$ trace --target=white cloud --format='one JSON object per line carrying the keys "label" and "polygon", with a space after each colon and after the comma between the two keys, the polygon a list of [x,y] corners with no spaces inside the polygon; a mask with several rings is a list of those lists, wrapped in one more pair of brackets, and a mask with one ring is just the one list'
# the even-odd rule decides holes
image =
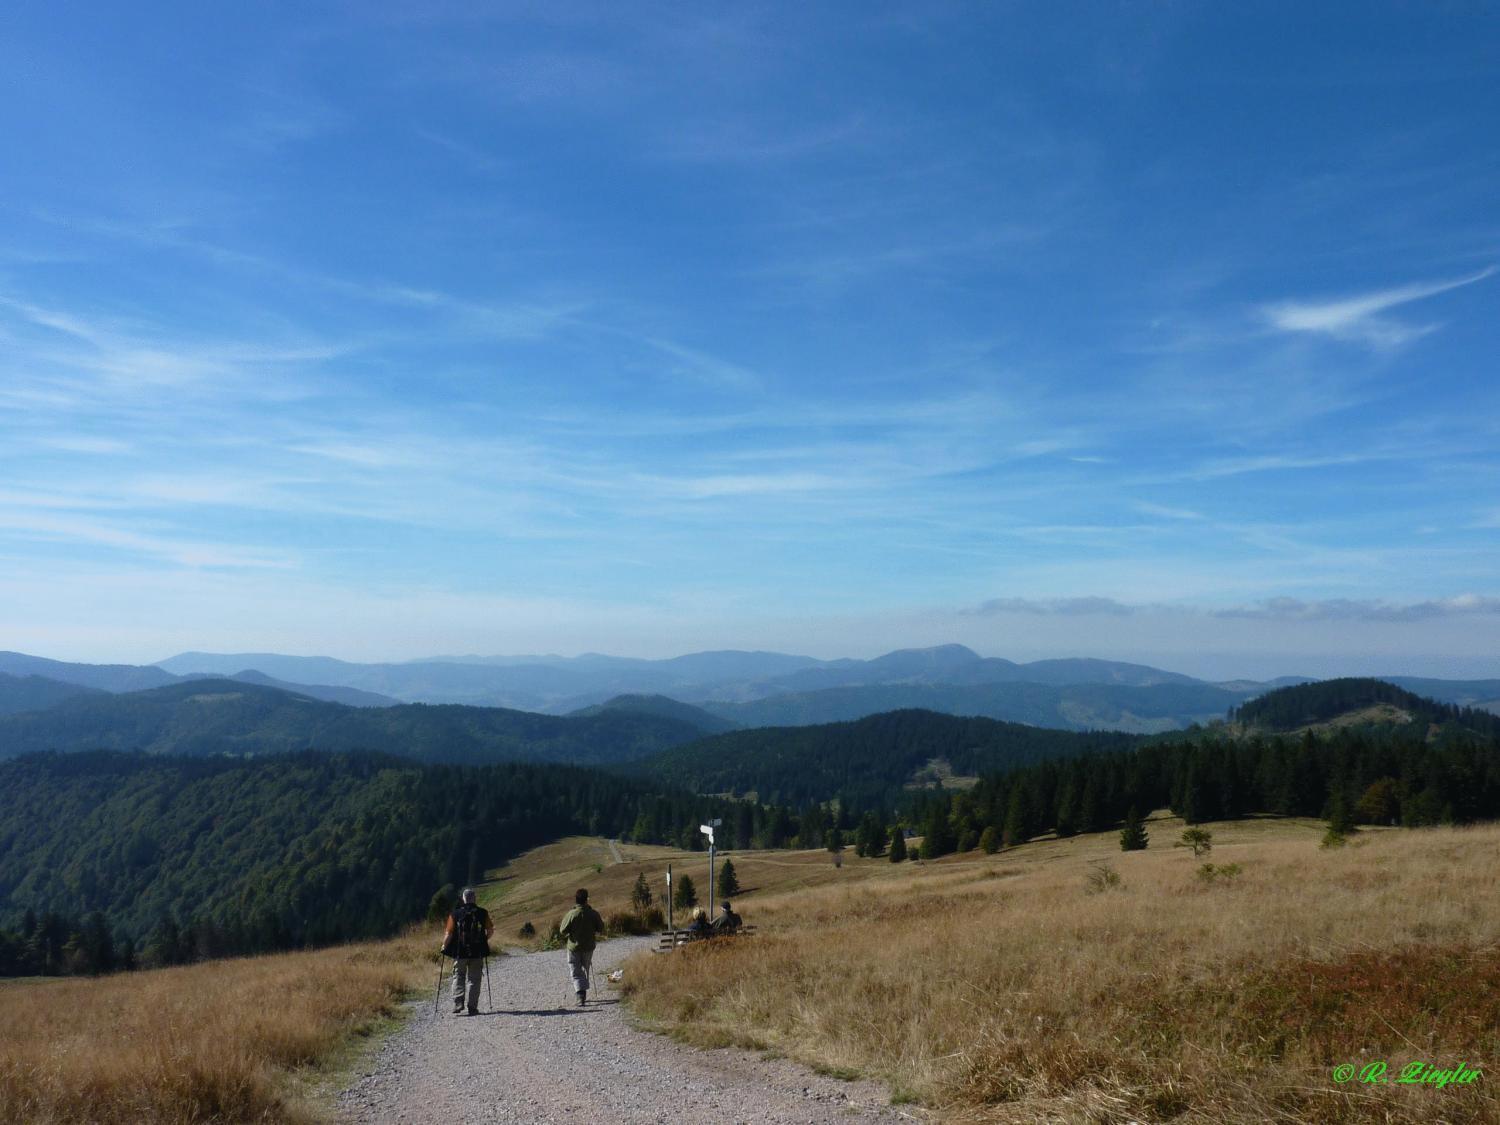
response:
{"label": "white cloud", "polygon": [[1446,281],[1413,284],[1326,301],[1285,301],[1261,307],[1261,314],[1273,327],[1283,331],[1318,334],[1379,349],[1394,348],[1434,331],[1439,326],[1431,324],[1415,324],[1379,315],[1387,310],[1481,281],[1495,274],[1495,266],[1472,275]]}

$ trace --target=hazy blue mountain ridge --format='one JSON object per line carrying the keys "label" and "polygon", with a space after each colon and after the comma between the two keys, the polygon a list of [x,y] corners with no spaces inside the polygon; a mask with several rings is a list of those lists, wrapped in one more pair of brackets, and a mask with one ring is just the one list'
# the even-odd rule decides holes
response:
{"label": "hazy blue mountain ridge", "polygon": [[36,675],[16,676],[0,673],[0,715],[45,709],[65,700],[79,695],[104,694],[101,689],[60,681]]}
{"label": "hazy blue mountain ridge", "polygon": [[141,750],[154,754],[200,755],[265,755],[310,749],[385,752],[424,762],[484,764],[513,761],[608,764],[635,759],[702,736],[700,727],[676,718],[630,711],[611,711],[573,718],[510,710],[449,705],[406,704],[383,708],[355,707],[318,700],[302,694],[234,680],[204,678],[133,693],[93,694],[67,699],[45,710],[0,716],[0,759],[38,751]]}

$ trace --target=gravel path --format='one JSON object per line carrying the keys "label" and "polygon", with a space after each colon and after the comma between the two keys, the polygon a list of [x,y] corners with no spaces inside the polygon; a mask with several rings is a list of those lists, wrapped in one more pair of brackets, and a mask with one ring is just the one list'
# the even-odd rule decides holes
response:
{"label": "gravel path", "polygon": [[[755,1123],[911,1122],[917,1116],[888,1106],[888,1094],[878,1084],[827,1079],[786,1060],[768,1060],[748,1050],[698,1050],[632,1027],[612,988],[598,987],[586,1008],[576,1008],[562,951],[492,959],[494,1012],[483,995],[479,1017],[452,1017],[447,994],[435,1018],[431,994],[413,1002],[409,1023],[387,1041],[337,1099],[337,1115],[342,1122],[452,1125],[456,1122],[561,1123],[636,1123],[716,1121]],[[595,979],[602,987],[607,972],[655,939],[615,939],[600,946],[595,957]]]}

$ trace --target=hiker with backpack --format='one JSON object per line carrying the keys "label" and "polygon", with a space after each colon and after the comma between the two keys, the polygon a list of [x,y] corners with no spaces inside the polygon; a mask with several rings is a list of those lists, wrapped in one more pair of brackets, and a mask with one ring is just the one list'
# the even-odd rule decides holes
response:
{"label": "hiker with backpack", "polygon": [[605,929],[604,919],[588,904],[588,891],[580,888],[575,895],[575,907],[566,914],[557,929],[566,940],[567,956],[570,975],[579,1006],[584,1006],[591,981],[591,964],[598,937]]}
{"label": "hiker with backpack", "polygon": [[488,912],[476,904],[476,893],[471,887],[462,890],[461,903],[448,916],[441,953],[454,959],[453,986],[453,1015],[477,1015],[481,981],[489,952],[489,940],[495,928]]}

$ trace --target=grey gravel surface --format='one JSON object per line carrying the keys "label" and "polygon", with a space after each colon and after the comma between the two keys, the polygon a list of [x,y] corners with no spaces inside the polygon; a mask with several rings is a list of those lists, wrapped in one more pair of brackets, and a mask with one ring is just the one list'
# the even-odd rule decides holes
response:
{"label": "grey gravel surface", "polygon": [[336,1099],[339,1120],[354,1123],[598,1123],[715,1122],[786,1123],[911,1122],[918,1114],[890,1107],[885,1089],[871,1082],[846,1082],[819,1076],[796,1064],[740,1049],[698,1050],[635,1027],[604,976],[655,939],[617,939],[601,945],[595,955],[595,988],[586,1007],[576,1008],[562,951],[491,959],[494,1012],[484,996],[478,1017],[453,1017],[446,994],[435,1017],[431,994],[414,1002],[408,1023],[379,1048]]}

